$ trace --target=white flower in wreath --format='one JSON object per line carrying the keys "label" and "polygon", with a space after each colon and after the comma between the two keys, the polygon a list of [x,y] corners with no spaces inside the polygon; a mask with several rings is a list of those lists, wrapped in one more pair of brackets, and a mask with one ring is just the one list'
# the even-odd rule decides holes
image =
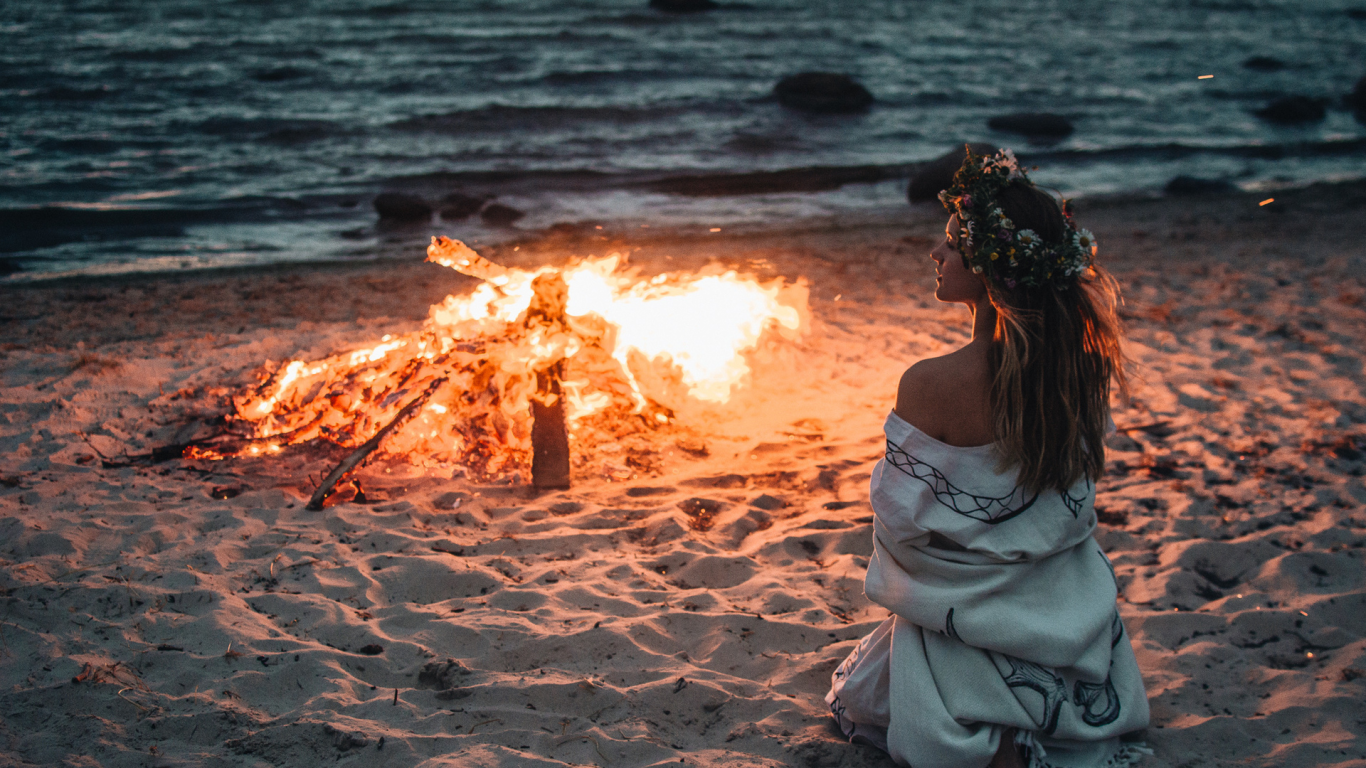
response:
{"label": "white flower in wreath", "polygon": [[1019,230],[1016,234],[1016,239],[1022,247],[1027,249],[1036,246],[1040,241],[1038,235],[1030,228]]}
{"label": "white flower in wreath", "polygon": [[1081,229],[1074,233],[1073,240],[1077,247],[1083,254],[1096,255],[1098,248],[1094,235],[1085,229]]}
{"label": "white flower in wreath", "polygon": [[1009,177],[1013,179],[1024,177],[1019,168],[1017,160],[1012,150],[1008,149],[1002,149],[999,154],[1002,159],[1000,164],[1009,170]]}

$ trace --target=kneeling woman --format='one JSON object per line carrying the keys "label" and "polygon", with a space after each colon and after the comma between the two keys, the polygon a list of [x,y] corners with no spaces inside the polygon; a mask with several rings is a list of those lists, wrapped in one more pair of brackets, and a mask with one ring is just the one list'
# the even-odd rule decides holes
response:
{"label": "kneeling woman", "polygon": [[895,410],[886,419],[887,453],[873,474],[874,551],[865,582],[865,594],[894,614],[865,638],[835,672],[827,701],[846,736],[886,749],[897,762],[920,768],[1002,766],[1124,766],[1148,750],[1118,737],[1146,727],[1149,715],[1142,679],[1116,605],[1117,585],[1112,567],[1095,540],[1094,486],[1103,469],[1111,383],[1125,387],[1114,279],[1093,263],[1096,246],[1089,232],[1075,228],[1065,207],[1029,182],[1008,150],[986,158],[970,153],[941,200],[950,213],[945,239],[932,253],[938,273],[937,300],[966,303],[973,312],[973,340],[952,354],[915,363],[901,379]]}

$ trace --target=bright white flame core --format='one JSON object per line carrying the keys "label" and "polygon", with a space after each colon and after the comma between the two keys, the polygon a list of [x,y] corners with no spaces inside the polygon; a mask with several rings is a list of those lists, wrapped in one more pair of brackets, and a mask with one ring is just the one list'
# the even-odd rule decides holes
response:
{"label": "bright white flame core", "polygon": [[[798,331],[802,322],[800,310],[779,301],[780,281],[766,286],[732,272],[702,276],[658,276],[648,281],[639,281],[632,276],[615,274],[620,258],[616,255],[588,260],[561,270],[568,287],[567,314],[574,317],[596,314],[616,328],[616,342],[610,353],[629,371],[627,360],[633,349],[651,361],[670,360],[678,367],[691,396],[701,400],[724,402],[749,369],[742,354],[755,346],[770,322],[790,331]],[[510,269],[501,291],[482,282],[470,296],[451,296],[431,310],[434,325],[450,327],[456,336],[466,335],[456,328],[467,323],[512,322],[527,308],[532,297],[531,281],[548,267],[536,273]],[[564,351],[571,357],[573,348]]]}

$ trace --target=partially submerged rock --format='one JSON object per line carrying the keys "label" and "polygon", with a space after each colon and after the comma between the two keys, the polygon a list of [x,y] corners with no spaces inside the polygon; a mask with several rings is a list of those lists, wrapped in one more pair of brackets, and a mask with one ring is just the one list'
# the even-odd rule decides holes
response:
{"label": "partially submerged rock", "polygon": [[1354,112],[1356,119],[1360,122],[1366,123],[1366,77],[1363,77],[1357,81],[1353,90],[1347,97],[1347,104]]}
{"label": "partially submerged rock", "polygon": [[433,210],[432,206],[421,197],[407,193],[393,192],[383,192],[373,200],[373,205],[381,221],[408,223],[426,220],[430,220]]}
{"label": "partially submerged rock", "polygon": [[453,192],[442,198],[439,212],[442,219],[448,221],[454,221],[463,220],[477,213],[489,198],[470,195],[460,192]]}
{"label": "partially submerged rock", "polygon": [[1256,55],[1245,60],[1241,65],[1245,68],[1260,71],[1278,71],[1285,68],[1286,64],[1280,60],[1273,57]]}
{"label": "partially submerged rock", "polygon": [[649,7],[656,10],[669,13],[693,13],[716,9],[720,6],[712,0],[650,0]]}
{"label": "partially submerged rock", "polygon": [[825,72],[804,72],[785,77],[775,85],[774,92],[780,104],[791,109],[821,113],[849,113],[867,110],[874,103],[874,97],[866,88],[845,74]]}
{"label": "partially submerged rock", "polygon": [[987,125],[994,130],[1020,134],[1030,138],[1055,140],[1063,138],[1075,132],[1074,126],[1066,117],[1051,113],[1015,113],[991,118]]}
{"label": "partially submerged rock", "polygon": [[1270,122],[1281,124],[1297,124],[1322,121],[1326,115],[1325,103],[1320,99],[1296,95],[1276,99],[1254,113],[1259,117]]}
{"label": "partially submerged rock", "polygon": [[504,227],[511,226],[526,214],[522,211],[500,203],[490,203],[480,212],[480,216],[484,223],[491,226]]}

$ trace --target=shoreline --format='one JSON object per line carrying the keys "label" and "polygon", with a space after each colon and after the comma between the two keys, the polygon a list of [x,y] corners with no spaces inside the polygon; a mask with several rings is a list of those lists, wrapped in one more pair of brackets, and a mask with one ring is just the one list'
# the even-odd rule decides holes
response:
{"label": "shoreline", "polygon": [[[449,222],[432,213],[426,222],[398,224],[378,220],[368,201],[374,194],[331,195],[299,200],[233,200],[216,215],[212,209],[186,208],[181,222],[175,209],[137,208],[103,210],[52,208],[0,211],[12,221],[0,266],[12,272],[0,278],[0,287],[73,278],[109,279],[119,275],[155,275],[204,270],[269,269],[278,265],[402,261],[406,252],[420,253],[428,234],[448,234],[484,247],[546,239],[575,240],[599,225],[616,238],[637,240],[640,228],[658,228],[644,240],[685,236],[717,226],[772,237],[786,231],[861,226],[936,214],[937,204],[905,205],[905,180],[926,163],[913,165],[801,168],[733,174],[672,175],[657,174],[616,186],[572,172],[566,176],[588,185],[575,192],[575,185],[520,189],[516,186],[483,189],[482,194],[529,208],[522,227],[499,227],[480,223],[477,215]],[[1166,194],[1155,190],[1092,194],[1073,198],[1080,208],[1125,206],[1161,200],[1202,208],[1227,207],[1260,195],[1302,200],[1320,194],[1360,198],[1365,179],[1244,190],[1219,190],[1219,180],[1193,180],[1193,194]],[[43,250],[15,250],[25,238],[69,244],[95,237],[89,247],[130,253],[131,260],[92,263],[72,270],[23,269],[23,263],[47,263],[62,257],[41,254]],[[136,255],[159,242],[197,242],[204,227],[226,228],[216,237],[256,239],[259,245],[213,255],[188,251],[186,256]],[[400,187],[432,201],[459,184],[439,173],[414,186]],[[262,260],[266,254],[291,250],[310,255],[301,260]],[[26,212],[38,215],[44,226],[31,231],[18,227]],[[209,258],[207,265],[168,269],[155,265],[179,261],[187,264]],[[213,258],[252,260],[239,266],[212,263]],[[257,220],[245,215],[252,210],[265,217]],[[286,232],[296,225],[304,234]]]}
{"label": "shoreline", "polygon": [[[578,444],[572,489],[541,494],[516,483],[477,483],[381,458],[361,469],[368,504],[343,495],[319,514],[303,510],[313,476],[336,460],[325,449],[302,447],[268,458],[102,467],[204,430],[264,360],[311,359],[418,327],[431,304],[474,280],[414,259],[0,284],[0,601],[0,736],[15,763],[184,761],[189,764],[396,765],[657,764],[888,767],[884,755],[840,741],[821,700],[833,668],[887,613],[861,596],[872,537],[866,487],[898,376],[908,364],[965,343],[969,330],[963,309],[935,303],[929,253],[944,224],[937,205],[889,216],[776,232],[561,232],[480,249],[510,267],[558,262],[567,255],[627,251],[644,276],[717,264],[764,277],[805,278],[812,289],[810,333],[755,356],[751,383],[730,401],[669,429],[626,431],[609,442]],[[1099,236],[1102,261],[1122,283],[1129,354],[1138,366],[1133,400],[1117,404],[1105,475],[1099,484],[1097,538],[1112,559],[1153,714],[1144,766],[1363,766],[1360,701],[1366,688],[1366,350],[1366,243],[1349,224],[1366,206],[1366,182],[1269,193],[1198,198],[1082,199],[1076,219]]]}

